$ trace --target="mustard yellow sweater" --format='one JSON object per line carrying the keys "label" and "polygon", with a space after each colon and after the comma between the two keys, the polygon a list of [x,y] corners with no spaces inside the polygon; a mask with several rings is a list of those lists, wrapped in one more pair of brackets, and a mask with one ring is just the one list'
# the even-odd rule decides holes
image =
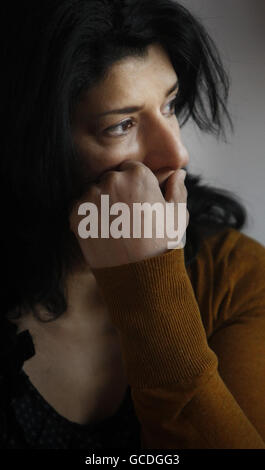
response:
{"label": "mustard yellow sweater", "polygon": [[124,363],[136,413],[141,425],[142,449],[265,449],[265,247],[258,242],[234,229],[224,229],[221,233],[213,235],[204,240],[196,261],[186,269],[184,261],[184,249],[178,249],[134,263],[108,268],[93,269],[94,274],[106,301],[113,322],[119,332]]}

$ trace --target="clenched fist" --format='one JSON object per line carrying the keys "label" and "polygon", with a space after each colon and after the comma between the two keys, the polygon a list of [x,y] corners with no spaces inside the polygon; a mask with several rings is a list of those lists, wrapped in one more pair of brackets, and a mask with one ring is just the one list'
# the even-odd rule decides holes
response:
{"label": "clenched fist", "polygon": [[[178,231],[175,237],[175,247],[183,248],[181,242],[185,234],[189,219],[189,214],[186,207],[187,199],[187,192],[184,182],[186,175],[186,170],[168,171],[166,175],[167,179],[164,184],[164,196],[161,190],[158,178],[147,166],[140,162],[127,160],[113,171],[108,171],[103,174],[98,182],[91,185],[82,198],[74,206],[70,216],[70,226],[77,238],[84,258],[91,268],[98,268],[115,266],[135,262],[167,252],[172,240],[172,235],[167,233],[169,224],[173,230]],[[180,207],[185,216],[182,228],[176,224]],[[89,233],[85,228],[89,222],[90,228]],[[85,217],[89,208],[90,215]],[[148,210],[153,206],[157,210]],[[145,210],[139,211],[140,206]],[[143,230],[147,226],[147,233]],[[122,212],[122,216],[118,215]]]}

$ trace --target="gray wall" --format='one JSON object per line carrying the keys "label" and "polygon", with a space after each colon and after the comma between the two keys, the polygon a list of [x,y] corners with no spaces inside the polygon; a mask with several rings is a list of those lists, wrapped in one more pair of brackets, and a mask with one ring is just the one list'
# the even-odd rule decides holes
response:
{"label": "gray wall", "polygon": [[229,108],[235,128],[234,134],[228,133],[226,142],[200,132],[190,121],[182,129],[183,140],[189,151],[190,157],[189,172],[203,175],[203,181],[209,184],[227,189],[239,196],[249,213],[249,222],[243,232],[265,245],[265,119],[265,0],[182,0],[181,3],[200,19],[216,42],[231,81]]}

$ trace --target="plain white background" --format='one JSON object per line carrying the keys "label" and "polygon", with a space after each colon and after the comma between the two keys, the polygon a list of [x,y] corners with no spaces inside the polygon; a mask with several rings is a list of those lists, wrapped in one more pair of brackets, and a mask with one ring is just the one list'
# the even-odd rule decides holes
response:
{"label": "plain white background", "polygon": [[189,173],[203,175],[202,181],[208,184],[229,190],[238,196],[247,209],[249,216],[249,222],[242,232],[255,239],[265,245],[265,142],[265,0],[181,0],[181,4],[189,9],[196,17],[200,19],[216,43],[231,81],[230,95],[228,108],[234,124],[234,134],[227,133],[227,143],[201,132],[193,123],[189,122],[182,129],[182,138],[190,154]]}

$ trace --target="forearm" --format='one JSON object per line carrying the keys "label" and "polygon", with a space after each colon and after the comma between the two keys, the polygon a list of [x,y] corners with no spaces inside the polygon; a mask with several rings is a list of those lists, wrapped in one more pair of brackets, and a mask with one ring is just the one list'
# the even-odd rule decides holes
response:
{"label": "forearm", "polygon": [[208,345],[199,310],[190,281],[185,270],[183,250],[176,250],[160,256],[119,267],[94,270],[95,277],[104,294],[111,317],[120,334],[127,370],[129,383],[136,388],[151,387],[175,383],[192,383],[198,385],[204,381],[204,376],[207,371],[211,374],[217,368],[217,357]]}
{"label": "forearm", "polygon": [[264,442],[243,412],[225,385],[218,372],[218,360],[216,354],[209,347],[197,302],[185,268],[183,250],[175,250],[164,255],[133,264],[95,272],[97,280],[103,291],[113,321],[120,333],[123,357],[129,383],[131,386],[135,409],[142,426],[144,448],[264,448]]}

